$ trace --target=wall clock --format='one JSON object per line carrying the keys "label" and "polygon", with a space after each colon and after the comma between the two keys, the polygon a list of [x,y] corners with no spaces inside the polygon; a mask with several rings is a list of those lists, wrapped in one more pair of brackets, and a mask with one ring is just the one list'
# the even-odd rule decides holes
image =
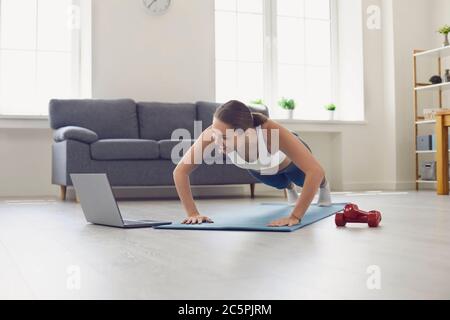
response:
{"label": "wall clock", "polygon": [[167,12],[168,11],[171,4],[171,0],[143,0],[143,3],[150,13],[154,15],[161,15]]}

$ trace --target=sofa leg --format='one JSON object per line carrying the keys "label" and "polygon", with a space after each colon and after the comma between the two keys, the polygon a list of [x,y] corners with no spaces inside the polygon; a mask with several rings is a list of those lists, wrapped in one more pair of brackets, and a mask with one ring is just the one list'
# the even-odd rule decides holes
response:
{"label": "sofa leg", "polygon": [[63,202],[64,201],[66,200],[67,190],[67,186],[60,186],[60,198]]}
{"label": "sofa leg", "polygon": [[251,198],[254,199],[255,197],[255,184],[250,184],[250,186]]}

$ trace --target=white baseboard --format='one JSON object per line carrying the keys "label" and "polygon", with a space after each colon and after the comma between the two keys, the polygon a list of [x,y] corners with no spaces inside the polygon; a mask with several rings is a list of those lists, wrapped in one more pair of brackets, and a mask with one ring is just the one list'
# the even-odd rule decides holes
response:
{"label": "white baseboard", "polygon": [[[343,189],[332,188],[332,191],[338,192],[349,191],[402,191],[415,190],[415,181],[387,182],[380,181],[376,182],[351,182],[343,183]],[[167,198],[174,199],[178,198],[175,187],[128,187],[124,188],[115,188],[114,193],[119,198],[131,198],[144,199]],[[233,185],[229,186],[192,186],[194,196],[199,197],[250,197],[250,189],[249,185]],[[261,184],[256,184],[255,193],[257,197],[284,197],[283,191]],[[30,197],[37,198],[42,197],[49,198],[47,197],[57,198],[59,194],[59,188],[55,187],[53,192],[46,194],[31,193],[27,194],[14,195],[14,197]],[[72,187],[69,187],[67,193],[67,199],[72,200],[76,197]],[[9,195],[0,195],[3,198],[13,198]],[[422,186],[425,191],[427,186]],[[431,185],[429,189],[434,189]]]}
{"label": "white baseboard", "polygon": [[392,182],[386,181],[380,181],[376,182],[343,182],[343,190],[338,191],[371,191],[375,190],[386,191],[404,191],[415,190],[415,181],[390,181]]}
{"label": "white baseboard", "polygon": [[[114,188],[113,187],[115,198],[131,199],[178,199],[178,196],[175,187],[118,187]],[[200,197],[204,198],[213,197],[250,197],[250,185],[231,185],[229,186],[192,186],[192,192],[195,197]],[[261,184],[257,184],[255,190],[256,197],[284,197],[284,192]],[[75,193],[73,187],[69,187],[67,191],[67,200],[75,200]]]}

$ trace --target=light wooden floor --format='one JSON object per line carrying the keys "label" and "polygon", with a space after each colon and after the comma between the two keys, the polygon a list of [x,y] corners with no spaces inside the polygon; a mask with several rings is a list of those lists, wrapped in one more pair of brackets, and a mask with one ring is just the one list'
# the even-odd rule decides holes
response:
{"label": "light wooden floor", "polygon": [[[73,202],[0,200],[0,298],[54,298],[58,299],[79,298],[120,299],[285,299],[331,298],[344,299],[450,298],[450,197],[437,197],[432,191],[406,194],[335,195],[336,202],[348,201],[358,203],[363,209],[379,209],[384,214],[381,228],[373,230],[361,225],[338,230],[331,218],[291,234],[268,233],[141,230],[124,230],[87,225],[78,204]],[[147,218],[181,220],[182,213],[179,201],[120,201],[121,210],[130,218]],[[199,200],[201,211],[206,215],[225,210],[235,215],[237,209],[253,206],[259,202],[282,201],[282,198]],[[381,289],[370,290],[367,286],[369,275],[366,269],[371,266],[379,268]]]}

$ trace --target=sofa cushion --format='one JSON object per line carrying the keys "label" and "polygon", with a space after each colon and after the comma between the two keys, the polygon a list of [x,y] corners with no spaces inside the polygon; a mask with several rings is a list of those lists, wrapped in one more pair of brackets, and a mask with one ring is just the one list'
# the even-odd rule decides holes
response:
{"label": "sofa cushion", "polygon": [[194,138],[194,122],[196,119],[196,108],[195,104],[183,103],[164,103],[151,102],[147,103],[137,103],[140,131],[140,138],[145,139],[158,140],[171,139],[173,131],[177,129],[187,129],[191,137]]}
{"label": "sofa cushion", "polygon": [[54,141],[59,142],[67,140],[74,140],[90,144],[99,140],[98,135],[91,130],[85,128],[73,126],[64,127],[57,129],[54,133]]}
{"label": "sofa cushion", "polygon": [[[195,143],[195,140],[159,140],[159,146],[160,158],[164,160],[170,160],[174,163],[178,163],[185,154],[188,149]],[[210,164],[217,163],[221,164],[226,162],[227,157],[223,154],[218,152],[216,145],[211,144],[204,151],[202,158],[202,163]],[[172,151],[174,151],[173,158],[172,155]],[[177,150],[173,149],[177,146]]]}
{"label": "sofa cushion", "polygon": [[197,105],[197,120],[202,122],[202,129],[204,130],[210,126],[212,125],[213,118],[214,114],[217,109],[217,108],[222,105],[220,103],[204,102],[197,102],[196,107]]}
{"label": "sofa cushion", "polygon": [[[218,107],[222,105],[221,103],[217,103],[200,101],[196,103],[197,109],[197,120],[202,122],[202,126],[203,130],[207,128],[212,125],[213,118],[214,114]],[[267,107],[263,106],[248,106],[252,112],[258,112],[269,116]]]}
{"label": "sofa cushion", "polygon": [[[159,148],[160,158],[166,160],[170,160],[179,161],[184,155],[187,150],[192,146],[195,141],[196,140],[163,140],[159,141]],[[176,154],[174,154],[174,158],[172,158],[172,150],[176,147],[177,147]]]}
{"label": "sofa cushion", "polygon": [[115,100],[60,100],[52,99],[49,105],[49,116],[52,129],[57,129],[68,126],[77,126],[89,129],[96,133],[100,139],[138,139],[139,137],[137,114],[135,101],[129,99]]}
{"label": "sofa cushion", "polygon": [[91,144],[91,157],[95,160],[154,160],[159,158],[159,149],[157,141],[136,139],[103,139]]}

